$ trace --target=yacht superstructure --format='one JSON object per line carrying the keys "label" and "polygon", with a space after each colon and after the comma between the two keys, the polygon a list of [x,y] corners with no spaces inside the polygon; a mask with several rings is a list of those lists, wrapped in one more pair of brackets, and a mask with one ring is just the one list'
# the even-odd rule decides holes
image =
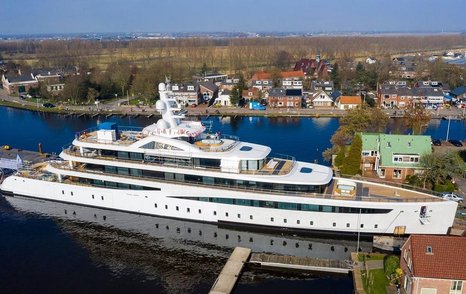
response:
{"label": "yacht superstructure", "polygon": [[339,233],[386,234],[446,234],[453,222],[457,204],[425,193],[379,183],[333,177],[333,170],[325,166],[299,161],[290,156],[272,154],[270,147],[240,141],[237,137],[207,132],[205,123],[185,120],[185,112],[172,97],[170,85],[162,82],[159,86],[160,98],[155,107],[163,117],[156,123],[143,128],[123,127],[110,123],[104,123],[95,128],[77,133],[73,142],[62,151],[60,160],[54,160],[22,170],[6,179],[1,186],[2,193],[7,196],[18,195],[143,214],[215,223],[225,223],[242,226],[259,226],[264,228],[304,232],[315,231]]}

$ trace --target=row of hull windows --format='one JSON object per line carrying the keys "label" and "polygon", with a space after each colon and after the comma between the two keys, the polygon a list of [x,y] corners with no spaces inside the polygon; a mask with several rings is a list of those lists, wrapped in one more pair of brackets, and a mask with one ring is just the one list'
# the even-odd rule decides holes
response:
{"label": "row of hull windows", "polygon": [[[270,217],[270,222],[272,223],[276,222],[274,217]],[[282,220],[284,224],[288,224],[288,219],[284,218]],[[309,226],[314,226],[314,221],[309,221]],[[169,210],[169,206],[168,205],[164,205],[164,210]],[[180,211],[180,207],[179,206],[175,206],[175,211]],[[186,208],[186,213],[191,213],[191,209],[190,208]],[[249,215],[249,220],[254,220],[254,216],[253,215]],[[229,212],[225,212],[225,217],[230,217],[230,216]],[[333,227],[337,227],[337,223],[333,221],[332,225]],[[197,212],[198,214],[202,214],[202,209],[198,209]],[[241,214],[236,214],[237,219],[241,219]],[[296,220],[296,224],[299,225],[301,224],[301,220]],[[351,227],[350,223],[346,223],[346,228],[350,228]],[[157,203],[153,203],[155,208],[159,208]],[[213,211],[213,215],[217,217],[217,211]],[[360,228],[364,228],[364,224],[359,224]],[[375,224],[374,227],[376,229],[378,228],[378,224]]]}
{"label": "row of hull windows", "polygon": [[319,205],[305,204],[284,202],[270,201],[255,200],[239,199],[225,198],[207,197],[190,197],[181,199],[186,199],[199,201],[210,202],[225,204],[247,206],[270,208],[286,210],[312,211],[317,212],[347,213],[360,214],[385,214],[393,211],[390,209],[358,208],[354,207],[343,207],[324,205]]}
{"label": "row of hull windows", "polygon": [[[93,193],[92,195],[92,199],[98,199],[98,197],[96,197]],[[71,196],[74,196],[74,192],[72,190],[70,193]],[[65,195],[65,191],[63,189],[62,191],[62,195]],[[103,200],[104,200],[104,196],[100,196],[100,199]],[[65,212],[66,214],[66,209]]]}
{"label": "row of hull windows", "polygon": [[191,183],[200,183],[208,185],[216,185],[240,188],[248,189],[248,188],[269,190],[278,191],[301,192],[322,193],[326,186],[302,185],[291,185],[276,183],[271,183],[251,181],[230,179],[204,176],[155,171],[109,166],[86,164],[87,169],[112,174],[118,174],[128,176],[140,177],[152,179],[162,179],[172,181]]}
{"label": "row of hull windows", "polygon": [[105,188],[115,189],[126,190],[154,190],[159,191],[162,189],[158,188],[150,187],[135,185],[128,184],[119,182],[105,181],[93,179],[79,178],[78,181],[80,183],[86,184],[91,186]]}

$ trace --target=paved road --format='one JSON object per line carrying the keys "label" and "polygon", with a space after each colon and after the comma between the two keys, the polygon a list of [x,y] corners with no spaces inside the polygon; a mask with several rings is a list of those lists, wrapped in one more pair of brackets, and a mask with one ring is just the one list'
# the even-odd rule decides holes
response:
{"label": "paved road", "polygon": [[[346,111],[333,108],[331,109],[285,109],[269,108],[265,110],[252,110],[247,108],[229,107],[225,107],[215,108],[204,105],[200,105],[194,108],[188,107],[188,115],[248,115],[252,116],[256,115],[279,116],[344,116]],[[77,112],[95,112],[100,111],[107,112],[130,113],[153,113],[155,110],[154,106],[129,106],[123,105],[127,100],[127,98],[120,98],[104,103],[103,102],[98,105],[69,105],[65,106],[66,110]],[[465,116],[465,111],[457,108],[451,109],[441,109],[436,111],[432,110],[430,111],[432,118],[451,116]],[[42,106],[36,102],[32,102],[21,99],[17,97],[8,96],[4,90],[0,88],[0,99],[34,107],[42,108]],[[403,116],[403,111],[399,110],[384,110],[384,112],[390,116]]]}

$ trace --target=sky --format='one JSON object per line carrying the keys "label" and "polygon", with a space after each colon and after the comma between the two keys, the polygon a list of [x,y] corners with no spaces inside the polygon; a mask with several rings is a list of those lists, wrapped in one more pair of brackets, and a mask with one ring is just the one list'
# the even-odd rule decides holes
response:
{"label": "sky", "polygon": [[288,0],[123,0],[3,0],[0,11],[0,35],[19,34],[70,33],[103,32],[269,32],[316,32],[361,31],[365,32],[380,31],[427,32],[438,31],[466,31],[466,19],[464,15],[466,8],[466,0]]}

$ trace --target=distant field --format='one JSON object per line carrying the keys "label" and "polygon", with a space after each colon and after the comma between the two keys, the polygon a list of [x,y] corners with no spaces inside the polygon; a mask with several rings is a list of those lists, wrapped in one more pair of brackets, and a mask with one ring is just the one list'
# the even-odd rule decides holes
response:
{"label": "distant field", "polygon": [[278,53],[284,51],[288,54],[290,64],[301,57],[313,57],[320,53],[322,57],[336,61],[350,58],[358,60],[371,56],[382,58],[394,55],[422,52],[442,52],[446,50],[466,48],[466,35],[436,35],[432,36],[389,36],[319,37],[222,39],[218,40],[198,38],[163,40],[107,41],[76,40],[64,41],[0,41],[0,53],[6,59],[24,63],[34,66],[62,66],[68,64],[84,65],[104,69],[113,62],[126,61],[141,67],[148,66],[155,63],[164,63],[177,65],[188,70],[201,68],[204,63],[208,68],[230,73],[247,70],[252,71],[269,67],[275,64]]}

